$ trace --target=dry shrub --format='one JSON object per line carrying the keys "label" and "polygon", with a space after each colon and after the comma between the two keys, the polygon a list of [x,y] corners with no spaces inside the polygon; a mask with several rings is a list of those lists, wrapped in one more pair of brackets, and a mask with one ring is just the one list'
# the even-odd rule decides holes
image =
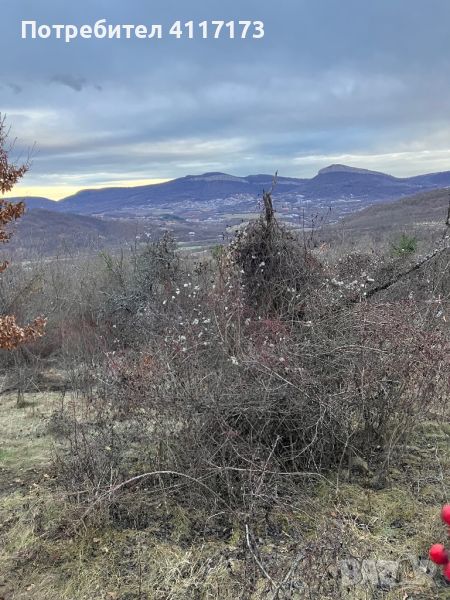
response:
{"label": "dry shrub", "polygon": [[[238,236],[227,256],[220,258],[219,273],[212,273],[211,265],[181,269],[175,254],[162,262],[163,275],[151,281],[151,293],[140,296],[126,322],[138,328],[132,343],[99,357],[94,366],[97,386],[83,413],[84,425],[75,419],[69,453],[61,458],[68,488],[89,490],[85,499],[105,500],[126,489],[141,490],[151,503],[170,496],[182,504],[239,514],[246,523],[282,502],[291,502],[306,483],[328,476],[329,471],[363,465],[367,477],[380,486],[391,462],[396,459],[413,426],[446,400],[450,351],[447,335],[422,304],[405,298],[390,302],[367,301],[362,294],[351,300],[324,280],[322,269],[291,234],[265,217]],[[148,260],[158,260],[160,246],[147,253]],[[296,302],[304,302],[307,309],[302,316]],[[113,515],[122,514],[115,501]]]}
{"label": "dry shrub", "polygon": [[322,269],[320,263],[300,240],[298,234],[290,231],[267,212],[271,208],[266,206],[271,200],[269,195],[265,193],[266,213],[239,232],[231,244],[228,252],[229,260],[240,269],[244,287],[246,304],[259,314],[274,315],[283,318],[290,316],[295,318],[302,317],[305,309],[304,304],[311,290],[318,287],[322,276]]}
{"label": "dry shrub", "polygon": [[[25,343],[34,341],[43,335],[47,319],[41,316],[37,318],[31,323],[23,327],[18,325],[15,315],[0,315],[0,349],[12,350]],[[29,162],[18,164],[12,160],[10,155],[14,144],[8,140],[9,132],[4,119],[0,113],[0,192],[1,196],[12,190],[29,169]],[[9,241],[12,232],[7,228],[13,222],[22,217],[25,211],[25,204],[21,202],[16,203],[8,201],[0,196],[0,243],[3,244]],[[4,272],[8,266],[8,261],[3,261],[0,265],[0,273]]]}

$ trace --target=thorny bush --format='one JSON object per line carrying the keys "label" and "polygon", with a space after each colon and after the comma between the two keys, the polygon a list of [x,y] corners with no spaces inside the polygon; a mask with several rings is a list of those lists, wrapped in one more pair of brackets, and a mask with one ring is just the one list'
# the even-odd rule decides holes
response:
{"label": "thorny bush", "polygon": [[168,237],[139,256],[128,282],[121,281],[118,297],[109,296],[107,319],[115,337],[115,344],[91,367],[96,386],[81,416],[73,413],[69,450],[60,454],[61,474],[70,490],[91,490],[85,498],[109,498],[108,491],[129,487],[145,489],[150,499],[170,495],[182,503],[206,504],[210,510],[236,510],[247,518],[296,493],[297,485],[336,469],[351,475],[355,459],[366,466],[366,475],[375,485],[382,485],[390,463],[396,460],[414,425],[446,402],[448,391],[449,346],[447,324],[409,296],[381,301],[363,299],[368,273],[360,273],[363,283],[339,281],[295,237],[268,214],[239,234],[229,248],[214,261],[198,265],[181,261]]}

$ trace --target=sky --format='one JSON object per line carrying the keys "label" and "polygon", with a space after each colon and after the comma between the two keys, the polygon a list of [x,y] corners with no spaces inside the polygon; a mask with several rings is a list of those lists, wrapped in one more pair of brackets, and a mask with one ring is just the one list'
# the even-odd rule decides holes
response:
{"label": "sky", "polygon": [[[39,195],[58,199],[86,187],[141,184],[210,171],[222,171],[238,175],[279,172],[282,176],[309,177],[331,163],[343,163],[404,176],[450,169],[450,2],[446,0],[175,0],[79,0],[75,2],[53,0],[0,0],[0,48],[2,59],[0,82],[0,113],[6,115],[16,141],[15,154],[20,159],[32,148],[32,169],[12,195]],[[92,25],[102,18],[109,24],[164,24],[164,39],[76,39],[69,44],[57,39],[21,39],[21,20],[49,24]],[[264,21],[266,35],[261,39],[178,39],[166,34],[173,21],[240,20]]]}

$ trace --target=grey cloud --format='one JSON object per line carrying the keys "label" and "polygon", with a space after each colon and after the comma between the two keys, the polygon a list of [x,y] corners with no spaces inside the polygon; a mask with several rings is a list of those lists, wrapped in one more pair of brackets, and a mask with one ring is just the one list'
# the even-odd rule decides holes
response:
{"label": "grey cloud", "polygon": [[[2,68],[3,81],[14,81],[16,88],[4,86],[0,91],[0,110],[8,113],[17,135],[26,147],[37,141],[39,152],[27,181],[52,181],[59,176],[92,184],[113,178],[178,176],[186,171],[227,170],[240,174],[278,169],[285,174],[306,176],[340,156],[370,168],[392,169],[396,175],[443,168],[447,159],[450,106],[450,3],[446,0],[376,0],[287,0],[277,4],[252,0],[193,0],[114,2],[92,0],[69,4],[54,0],[3,0],[0,47],[11,58]],[[20,19],[49,23],[92,24],[104,17],[108,23],[171,23],[177,19],[264,19],[267,33],[263,40],[176,40],[168,35],[162,40],[77,40],[70,44],[57,40],[20,40]],[[14,93],[23,87],[28,93]]]}
{"label": "grey cloud", "polygon": [[79,77],[68,74],[64,75],[62,73],[58,75],[54,75],[51,79],[51,83],[58,83],[62,85],[70,88],[75,91],[80,92],[86,84],[86,79],[82,77]]}
{"label": "grey cloud", "polygon": [[7,86],[16,94],[20,94],[23,90],[22,86],[18,85],[14,83],[8,83]]}

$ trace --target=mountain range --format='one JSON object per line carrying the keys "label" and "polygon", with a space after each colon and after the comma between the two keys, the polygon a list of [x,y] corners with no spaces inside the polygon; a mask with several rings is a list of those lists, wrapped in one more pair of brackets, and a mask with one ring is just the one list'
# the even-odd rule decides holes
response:
{"label": "mountain range", "polygon": [[[107,217],[127,217],[152,216],[154,209],[168,209],[183,218],[183,209],[200,208],[209,203],[213,203],[215,212],[230,212],[230,207],[248,211],[264,190],[271,189],[274,176],[262,174],[240,177],[218,172],[213,172],[200,175],[190,175],[159,184],[131,187],[117,187],[83,190],[57,202],[44,198],[23,198],[29,208]],[[363,205],[409,196],[422,191],[450,186],[450,171],[400,178],[379,172],[340,165],[332,165],[321,170],[315,177],[308,179],[278,177],[274,192],[274,199],[297,207],[305,203],[317,206],[330,205],[344,201]]]}
{"label": "mountain range", "polygon": [[[18,222],[9,250],[24,255],[52,254],[63,248],[69,248],[75,251],[91,250],[158,238],[163,231],[170,230],[179,242],[191,248],[221,242],[225,234],[257,215],[262,192],[273,187],[273,175],[253,175],[242,177],[214,172],[201,175],[190,175],[160,184],[125,188],[121,187],[85,190],[59,201],[36,197],[15,199],[25,201],[27,208],[26,216]],[[274,205],[279,219],[293,227],[308,227],[311,222],[331,225],[340,223],[349,235],[357,237],[358,232],[388,227],[387,221],[400,225],[407,222],[409,212],[422,211],[421,222],[425,219],[433,201],[432,191],[440,190],[438,204],[435,211],[440,214],[449,192],[443,188],[450,187],[450,172],[428,174],[407,178],[397,178],[383,173],[339,165],[331,165],[310,179],[278,177],[273,192]],[[407,203],[399,206],[400,213],[392,212],[391,218],[385,216],[384,207],[391,201],[407,198],[421,194],[418,209]]]}

